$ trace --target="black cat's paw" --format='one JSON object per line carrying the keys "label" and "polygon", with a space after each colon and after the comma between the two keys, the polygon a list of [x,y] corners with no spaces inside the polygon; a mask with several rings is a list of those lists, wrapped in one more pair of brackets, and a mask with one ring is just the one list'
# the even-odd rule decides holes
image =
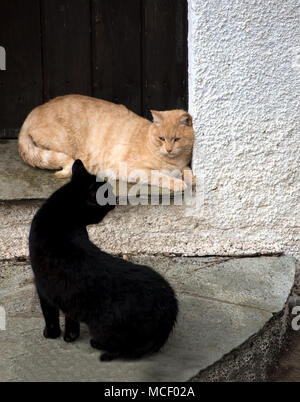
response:
{"label": "black cat's paw", "polygon": [[101,350],[101,346],[99,342],[98,342],[93,339],[91,339],[90,342],[91,347],[95,349]]}
{"label": "black cat's paw", "polygon": [[59,337],[61,333],[61,331],[59,327],[45,327],[44,331],[43,332],[44,337],[48,339],[55,339]]}
{"label": "black cat's paw", "polygon": [[64,338],[63,338],[65,342],[69,343],[74,342],[77,338],[78,340],[79,335],[79,332],[69,332],[64,334]]}

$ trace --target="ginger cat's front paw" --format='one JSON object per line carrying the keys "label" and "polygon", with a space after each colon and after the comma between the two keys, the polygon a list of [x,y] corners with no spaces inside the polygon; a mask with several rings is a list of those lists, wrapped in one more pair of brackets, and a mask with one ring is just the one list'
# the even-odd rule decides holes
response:
{"label": "ginger cat's front paw", "polygon": [[191,186],[197,185],[196,184],[196,178],[192,173],[191,171],[191,174],[186,174],[183,178],[186,184],[187,184]]}
{"label": "ginger cat's front paw", "polygon": [[180,192],[184,191],[187,187],[187,186],[184,181],[180,180],[176,179],[178,180],[172,180],[170,183],[170,190],[171,190],[175,192]]}
{"label": "ginger cat's front paw", "polygon": [[183,169],[182,172],[182,178],[187,185],[194,186],[196,183],[196,178],[193,174],[192,170],[190,169]]}

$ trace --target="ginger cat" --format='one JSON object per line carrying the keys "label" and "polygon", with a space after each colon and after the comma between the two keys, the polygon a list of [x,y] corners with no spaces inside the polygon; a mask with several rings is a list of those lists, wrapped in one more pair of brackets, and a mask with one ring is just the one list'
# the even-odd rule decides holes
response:
{"label": "ginger cat", "polygon": [[[71,177],[73,161],[80,158],[89,172],[94,175],[99,175],[102,171],[112,170],[116,173],[115,177],[122,180],[135,181],[134,172],[137,168],[145,173],[144,179],[138,180],[162,186],[167,182],[167,186],[174,191],[182,191],[186,186],[182,178],[184,174],[187,184],[192,184],[194,180],[191,170],[188,166],[191,160],[194,135],[191,116],[183,110],[159,111],[151,111],[153,118],[153,123],[139,116],[129,110],[124,106],[115,104],[99,99],[78,95],[66,95],[52,100],[34,109],[27,117],[21,129],[19,137],[19,152],[24,161],[33,166],[46,169],[63,169],[55,173],[58,178]],[[170,179],[170,175],[173,170],[178,170],[182,173],[180,178],[176,177]],[[126,162],[127,169],[119,168]]]}

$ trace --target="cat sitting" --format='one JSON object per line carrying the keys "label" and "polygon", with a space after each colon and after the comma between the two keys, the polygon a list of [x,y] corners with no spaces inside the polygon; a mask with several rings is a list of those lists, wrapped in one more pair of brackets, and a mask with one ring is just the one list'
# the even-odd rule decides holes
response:
{"label": "cat sitting", "polygon": [[102,171],[113,171],[115,179],[136,182],[134,174],[136,170],[142,170],[144,174],[143,181],[148,184],[153,184],[169,188],[174,191],[181,191],[186,188],[186,184],[192,184],[196,181],[189,166],[191,160],[194,137],[192,118],[188,113],[182,110],[160,111],[152,111],[153,122],[139,116],[129,110],[125,106],[90,97],[78,95],[66,95],[52,100],[34,109],[27,117],[21,129],[19,137],[19,152],[24,161],[33,166],[48,169],[60,169],[55,176],[62,178],[71,176],[72,166],[75,159],[81,159],[89,173],[100,176]]}
{"label": "cat sitting", "polygon": [[30,257],[35,279],[35,283],[45,321],[44,337],[49,338],[56,338],[60,336],[59,309],[65,314],[65,326],[64,341],[73,343],[80,335],[80,321],[88,326],[91,336],[91,346],[104,352],[101,356],[101,361],[108,361],[117,358],[137,358],[159,351],[167,340],[176,320],[178,309],[176,297],[172,288],[164,278],[150,267],[135,264],[112,256],[102,251],[89,240],[86,226],[100,222],[115,206],[111,205],[100,206],[96,199],[97,192],[104,185],[111,189],[110,183],[96,182],[96,178],[88,173],[80,160],[76,160],[72,169],[73,173],[71,181],[55,192],[37,212],[32,222],[29,239]]}

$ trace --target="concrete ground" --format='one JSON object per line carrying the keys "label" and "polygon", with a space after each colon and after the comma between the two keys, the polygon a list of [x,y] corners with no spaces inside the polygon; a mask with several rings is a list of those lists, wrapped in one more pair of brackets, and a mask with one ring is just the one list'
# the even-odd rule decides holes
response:
{"label": "concrete ground", "polygon": [[[42,337],[43,322],[34,288],[29,261],[2,261],[0,265],[0,305],[6,309],[6,331],[0,331],[0,381],[187,381],[202,373],[202,380],[205,372],[242,345],[250,338],[255,344],[255,338],[273,319],[273,315],[283,310],[294,280],[295,267],[294,260],[287,257],[233,258],[210,257],[206,258],[177,258],[140,256],[130,258],[134,261],[151,265],[165,276],[175,287],[180,303],[180,312],[177,325],[167,344],[160,353],[137,361],[114,361],[106,364],[99,361],[99,353],[90,347],[88,330],[83,326],[80,339],[73,344],[65,344],[62,338],[55,340],[47,340]],[[247,357],[237,364],[242,365],[247,377],[247,367],[250,376],[249,352],[253,345],[249,349]],[[269,344],[279,342],[278,332],[274,333],[268,339]],[[227,359],[220,370],[221,374],[228,364],[233,365]],[[279,331],[283,332],[284,326],[280,326]],[[257,378],[261,378],[262,373],[257,373]],[[260,352],[263,360],[263,348]]]}

